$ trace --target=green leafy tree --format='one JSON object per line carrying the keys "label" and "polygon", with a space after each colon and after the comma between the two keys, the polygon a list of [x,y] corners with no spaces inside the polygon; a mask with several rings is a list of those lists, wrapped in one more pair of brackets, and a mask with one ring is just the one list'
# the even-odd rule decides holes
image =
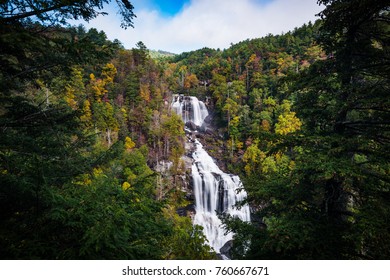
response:
{"label": "green leafy tree", "polygon": [[[41,252],[46,249],[42,242],[48,233],[42,230],[41,223],[43,218],[51,208],[53,204],[52,192],[61,189],[64,184],[71,182],[74,177],[88,170],[93,159],[87,155],[87,148],[93,144],[93,139],[86,137],[83,133],[76,118],[70,110],[58,105],[42,106],[38,107],[26,102],[15,101],[11,103],[13,99],[8,99],[3,104],[7,110],[2,113],[0,120],[2,126],[6,133],[2,133],[0,145],[1,171],[0,179],[1,207],[1,258],[42,258]],[[37,238],[42,238],[38,243]]]}
{"label": "green leafy tree", "polygon": [[164,245],[166,248],[164,259],[186,260],[193,259],[199,260],[216,259],[216,255],[209,246],[205,245],[206,240],[201,227],[194,225],[189,217],[181,217],[177,215],[173,208],[168,206],[167,208],[163,210],[165,216],[172,224],[173,234],[166,239]]}
{"label": "green leafy tree", "polygon": [[[238,232],[238,243],[236,252],[250,258],[315,259],[387,259],[390,251],[384,240],[388,240],[389,198],[389,160],[386,152],[389,148],[389,124],[385,121],[389,116],[389,105],[386,96],[388,89],[388,6],[382,1],[318,1],[327,6],[320,14],[323,19],[320,40],[323,48],[328,54],[328,59],[316,62],[303,73],[295,83],[295,111],[303,122],[299,134],[282,133],[283,123],[298,124],[293,115],[287,111],[279,113],[276,131],[280,136],[261,140],[274,144],[267,148],[285,153],[295,161],[288,172],[255,172],[244,181],[251,202],[259,207],[259,222],[251,229],[230,219],[227,224]],[[247,241],[244,230],[250,238],[250,249],[245,252],[241,250]],[[248,151],[246,158],[248,163],[252,163],[247,169],[251,171],[255,162]],[[276,155],[268,163],[276,162]],[[287,164],[290,160],[281,158]],[[275,109],[283,111],[282,106]]]}
{"label": "green leafy tree", "polygon": [[[81,174],[60,188],[52,188],[48,194],[51,198],[50,205],[36,223],[39,227],[30,232],[25,232],[26,235],[15,248],[4,242],[8,246],[4,247],[10,258],[65,259],[161,259],[165,251],[162,240],[171,234],[169,224],[163,216],[161,203],[153,199],[154,191],[153,185],[154,179],[154,174],[147,165],[145,157],[140,150],[133,148],[129,150],[121,142],[117,142],[107,153],[101,165],[96,165],[92,172]],[[10,238],[4,240],[10,241]]]}
{"label": "green leafy tree", "polygon": [[[83,250],[80,246],[73,248],[79,253],[73,254],[68,241],[82,240],[81,231],[87,229],[92,217],[81,219],[81,215],[87,216],[88,207],[83,208],[75,220],[70,219],[66,220],[66,216],[55,216],[61,211],[65,212],[73,207],[82,205],[84,200],[71,196],[73,190],[75,195],[81,190],[70,187],[78,176],[85,174],[105,156],[95,151],[91,153],[95,138],[89,135],[82,123],[90,121],[90,104],[85,103],[81,69],[88,63],[104,64],[118,46],[114,43],[109,43],[104,33],[87,32],[82,28],[67,28],[59,26],[72,18],[89,20],[97,16],[107,1],[60,1],[2,1],[0,5],[0,48],[2,54],[0,60],[0,98],[1,102],[0,119],[2,129],[0,144],[1,196],[1,258],[11,259],[20,258],[79,258]],[[117,1],[124,17],[124,25],[130,26],[133,15],[130,1]],[[70,231],[64,231],[69,235],[66,240],[55,234],[61,226],[66,225]],[[109,197],[107,192],[100,200],[102,204],[94,210],[100,213]],[[89,247],[104,248],[102,238]],[[45,101],[41,100],[41,90],[46,92]],[[62,223],[52,223],[57,218],[62,219]],[[72,210],[67,217],[72,218]],[[111,215],[108,209],[104,214]],[[85,192],[86,198],[91,193]],[[117,207],[114,212],[121,211]],[[88,253],[84,257],[93,256]]]}

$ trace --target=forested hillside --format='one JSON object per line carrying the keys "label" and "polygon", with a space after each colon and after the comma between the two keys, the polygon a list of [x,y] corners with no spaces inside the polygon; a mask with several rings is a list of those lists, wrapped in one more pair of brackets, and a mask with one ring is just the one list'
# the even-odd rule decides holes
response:
{"label": "forested hillside", "polygon": [[[383,1],[317,1],[326,6],[317,22],[306,24],[287,33],[239,42],[224,50],[206,48],[173,56],[157,56],[141,42],[128,51],[117,41],[109,41],[103,31],[67,26],[66,22],[71,18],[93,19],[106,1],[38,1],[33,7],[30,1],[6,1],[0,4],[0,100],[0,259],[216,259],[216,253],[207,245],[201,228],[192,224],[191,216],[179,216],[177,211],[191,203],[185,191],[185,180],[191,180],[183,160],[186,139],[183,120],[171,110],[172,96],[178,94],[195,96],[206,101],[217,131],[202,141],[223,169],[241,176],[252,213],[250,223],[221,214],[227,229],[235,233],[231,256],[236,259],[386,259],[390,258],[389,121],[389,59],[389,6]],[[118,1],[124,28],[133,26],[133,7],[129,1]]]}
{"label": "forested hillside", "polygon": [[[175,211],[184,195],[176,189],[175,184],[165,180],[151,168],[160,160],[170,160],[176,163],[173,168],[179,169],[178,160],[183,152],[183,123],[177,115],[171,113],[168,104],[172,83],[168,65],[151,60],[146,49],[141,42],[133,50],[126,50],[117,42],[108,41],[104,33],[93,29],[87,31],[82,27],[60,27],[61,17],[92,17],[100,1],[72,1],[74,5],[63,2],[64,7],[53,14],[37,13],[38,18],[31,18],[29,3],[22,1],[9,1],[1,6],[1,85],[0,202],[1,207],[0,256],[4,259],[148,259],[214,258],[205,244],[200,228],[193,227],[190,218],[178,216]],[[125,7],[125,13],[128,25],[132,23],[132,7]],[[41,11],[45,10],[46,1],[42,1]]]}

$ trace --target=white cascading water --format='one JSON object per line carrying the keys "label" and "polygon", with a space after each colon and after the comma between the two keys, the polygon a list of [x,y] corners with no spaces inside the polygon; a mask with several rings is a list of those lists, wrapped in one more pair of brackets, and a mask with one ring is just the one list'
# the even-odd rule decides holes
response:
{"label": "white cascading water", "polygon": [[202,125],[204,120],[208,114],[207,108],[203,102],[198,100],[197,97],[177,95],[173,98],[172,108],[177,114],[181,116],[184,122],[192,121],[195,125],[200,126]]}
{"label": "white cascading water", "polygon": [[[215,163],[215,162],[203,148],[202,144],[198,140],[194,140],[196,148],[192,155],[194,161],[192,167],[192,174],[196,207],[196,214],[194,218],[194,223],[202,226],[205,235],[208,240],[209,245],[218,253],[220,253],[220,249],[229,241],[233,239],[233,233],[226,234],[221,221],[218,217],[218,214],[225,213],[239,218],[244,221],[250,221],[250,210],[248,205],[243,206],[239,209],[235,207],[236,203],[246,199],[246,193],[242,188],[242,184],[239,177],[234,175],[224,173]],[[189,120],[200,127],[203,123],[208,114],[207,108],[203,102],[194,97],[175,96],[172,107],[176,113],[182,117],[186,124]]]}
{"label": "white cascading water", "polygon": [[196,149],[192,156],[195,161],[192,167],[192,174],[196,205],[196,214],[194,219],[194,223],[203,226],[205,235],[209,242],[209,244],[218,254],[220,250],[228,241],[233,239],[232,233],[226,234],[221,221],[217,215],[223,213],[229,214],[239,218],[244,221],[250,221],[250,210],[248,205],[244,205],[239,209],[233,206],[246,198],[246,192],[242,189],[242,184],[238,176],[227,174],[220,170],[213,160],[203,148],[202,144],[196,139]]}

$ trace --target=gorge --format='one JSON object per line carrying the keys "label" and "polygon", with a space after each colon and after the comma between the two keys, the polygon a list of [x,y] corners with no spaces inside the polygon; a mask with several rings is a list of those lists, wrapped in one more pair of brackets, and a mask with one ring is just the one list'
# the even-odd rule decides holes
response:
{"label": "gorge", "polygon": [[[239,208],[235,207],[236,203],[243,201],[246,197],[246,193],[238,176],[224,173],[217,165],[214,160],[203,147],[199,140],[194,136],[188,138],[190,143],[185,146],[190,147],[191,151],[192,162],[191,173],[193,189],[195,197],[195,209],[196,213],[193,219],[194,224],[202,226],[209,245],[218,253],[224,254],[220,250],[226,243],[233,239],[233,233],[226,233],[223,224],[217,215],[226,214],[237,217],[243,221],[250,221],[250,210],[248,204]],[[194,130],[197,132],[206,130],[207,125],[205,120],[208,115],[208,111],[204,103],[193,96],[181,96],[174,96],[172,104],[172,108],[177,114],[181,116],[186,125],[186,132],[191,135]]]}
{"label": "gorge", "polygon": [[[148,48],[161,32],[175,26],[162,24],[145,43],[140,41],[128,50],[119,40],[110,40],[104,31],[75,24],[75,18],[92,22],[96,16],[115,11],[107,1],[24,1],[8,0],[0,3],[0,100],[0,259],[10,260],[213,260],[222,258],[255,260],[390,260],[390,98],[390,27],[389,1],[352,1],[318,0],[321,9],[315,22],[307,22],[278,34],[272,35],[272,27],[282,22],[275,19],[261,27],[246,19],[246,26],[267,36],[234,41],[223,50],[208,46],[175,55],[154,56]],[[131,24],[133,1],[118,1],[118,15]],[[214,40],[225,34],[211,16],[203,22],[218,31],[202,34]],[[179,27],[192,37],[194,19],[179,13],[190,24]],[[212,12],[225,12],[219,0]],[[351,278],[351,267],[346,267],[346,275],[337,278]],[[296,5],[290,5],[298,12],[309,11]],[[251,207],[234,208],[247,202]],[[110,25],[115,34],[123,34]],[[226,235],[223,226],[233,232]],[[224,214],[238,217],[229,220]],[[145,22],[143,11],[138,17]],[[237,16],[228,14],[232,22]],[[280,9],[273,9],[281,17]]]}

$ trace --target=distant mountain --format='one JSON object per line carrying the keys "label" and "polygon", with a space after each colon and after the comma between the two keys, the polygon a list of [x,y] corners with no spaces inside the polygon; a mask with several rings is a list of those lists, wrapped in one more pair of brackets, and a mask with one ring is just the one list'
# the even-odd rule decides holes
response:
{"label": "distant mountain", "polygon": [[161,50],[155,51],[157,50],[149,50],[149,51],[151,58],[157,58],[172,57],[176,55],[176,54],[166,51]]}

